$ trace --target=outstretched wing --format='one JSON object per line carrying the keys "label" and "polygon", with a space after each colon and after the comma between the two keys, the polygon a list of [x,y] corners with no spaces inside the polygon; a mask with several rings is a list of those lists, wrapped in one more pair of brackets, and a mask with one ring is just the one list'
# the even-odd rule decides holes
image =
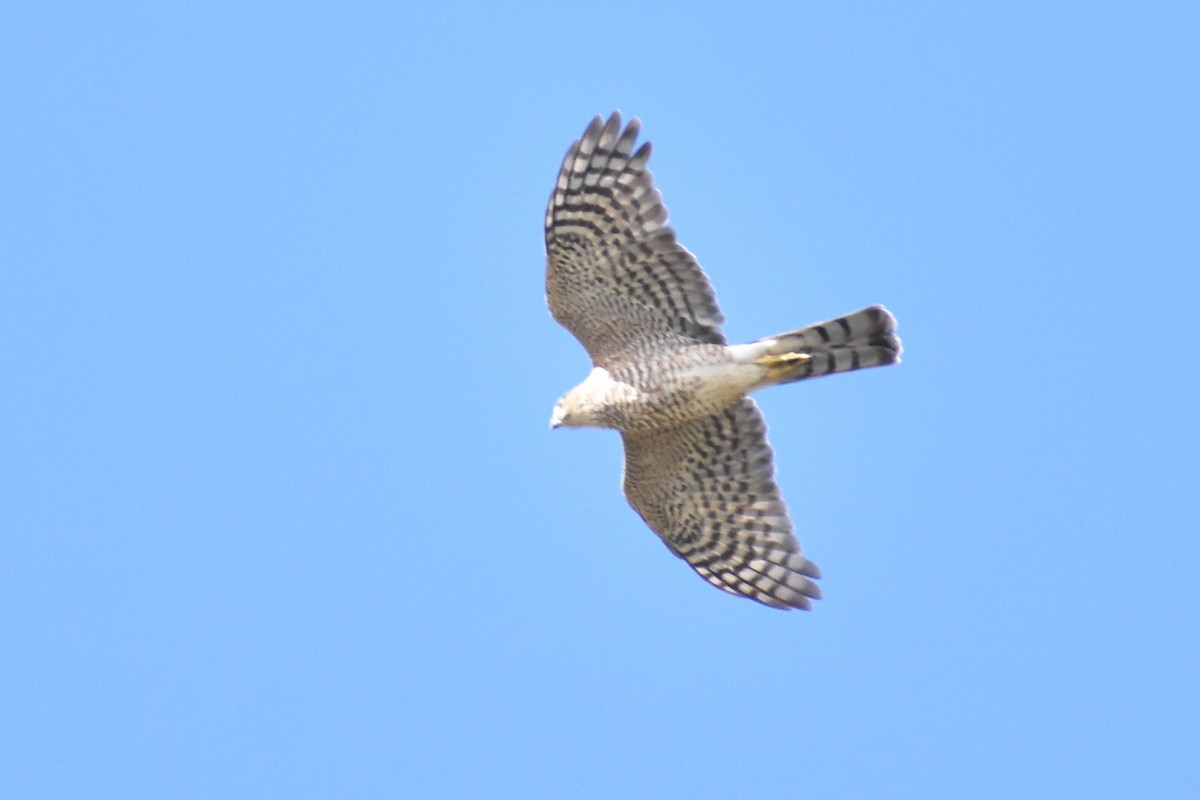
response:
{"label": "outstretched wing", "polygon": [[676,346],[691,342],[725,344],[719,325],[723,322],[711,285],[693,256],[676,241],[674,230],[666,224],[668,215],[646,165],[652,148],[648,142],[633,150],[641,124],[635,117],[622,131],[620,112],[614,112],[605,123],[598,115],[566,154],[546,213],[547,297],[552,316],[574,334],[598,365],[628,350]]}
{"label": "outstretched wing", "polygon": [[766,440],[764,420],[753,401],[745,397],[740,403],[716,415],[668,429],[623,434],[626,453],[624,487],[627,500],[675,554],[687,561],[704,579],[721,589],[778,608],[810,608],[810,600],[820,598],[820,590],[812,580],[820,577],[817,567],[801,555],[787,510],[773,478],[773,454]]}

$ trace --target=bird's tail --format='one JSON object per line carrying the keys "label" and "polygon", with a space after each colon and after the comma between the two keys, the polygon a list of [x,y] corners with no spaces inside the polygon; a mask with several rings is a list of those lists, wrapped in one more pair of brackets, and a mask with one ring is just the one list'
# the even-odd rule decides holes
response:
{"label": "bird's tail", "polygon": [[742,347],[753,348],[754,362],[768,369],[763,385],[787,383],[828,374],[898,363],[902,350],[900,340],[895,334],[896,320],[885,307],[875,305],[842,317],[762,339]]}

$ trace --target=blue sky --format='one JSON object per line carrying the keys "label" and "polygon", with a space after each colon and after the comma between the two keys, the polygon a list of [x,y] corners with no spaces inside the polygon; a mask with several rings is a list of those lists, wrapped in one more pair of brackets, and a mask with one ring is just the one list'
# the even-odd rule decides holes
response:
{"label": "blue sky", "polygon": [[[0,15],[0,264],[0,615],[6,654],[0,661],[0,793],[7,797],[629,797],[789,795],[919,798],[1196,797],[1200,792],[1200,543],[1195,309],[1200,293],[1200,15],[1194,4],[560,4],[239,4],[11,4]],[[904,365],[771,390],[759,396],[804,551],[823,568],[825,597],[812,613],[781,613],[711,590],[657,541],[620,497],[620,439],[610,431],[547,431],[552,403],[588,371],[584,351],[544,310],[541,216],[560,158],[594,113],[639,115],[674,226],[715,282],[731,340],[748,340],[879,302],[896,313],[906,348]]]}

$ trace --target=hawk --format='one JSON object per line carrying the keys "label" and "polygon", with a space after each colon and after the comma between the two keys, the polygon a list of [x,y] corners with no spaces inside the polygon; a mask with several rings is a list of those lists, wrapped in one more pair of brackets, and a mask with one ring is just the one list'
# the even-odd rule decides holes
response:
{"label": "hawk", "polygon": [[817,566],[803,556],[774,477],[773,458],[763,418],[749,393],[773,385],[898,362],[901,350],[893,316],[882,306],[872,306],[845,316],[744,344],[728,345],[719,327],[724,320],[709,281],[693,255],[678,242],[648,166],[650,142],[634,149],[641,125],[636,117],[623,127],[619,110],[605,121],[597,115],[566,153],[546,211],[547,295],[551,315],[582,343],[594,366],[584,381],[556,402],[550,427],[602,427],[620,431],[625,451],[623,486],[627,501],[672,551],[715,587],[779,609],[808,608],[820,595]]}

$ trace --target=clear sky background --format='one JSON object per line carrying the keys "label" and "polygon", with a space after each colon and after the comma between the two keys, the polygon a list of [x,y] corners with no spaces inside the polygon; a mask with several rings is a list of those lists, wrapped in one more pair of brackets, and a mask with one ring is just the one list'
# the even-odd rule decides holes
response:
{"label": "clear sky background", "polygon": [[[1200,250],[1200,14],[1195,3],[601,4],[207,3],[145,3],[10,3],[0,15],[0,744],[0,796],[17,798],[734,797],[1200,797],[1200,398],[1196,375]],[[549,318],[543,299],[542,212],[562,155],[593,115],[618,109],[641,118],[673,225],[715,282],[731,341],[744,341],[881,302],[899,317],[904,364],[772,390],[759,396],[804,551],[823,568],[825,597],[811,613],[782,613],[712,590],[663,547],[620,496],[621,442],[611,431],[547,431],[552,403],[588,371],[584,350]]]}

